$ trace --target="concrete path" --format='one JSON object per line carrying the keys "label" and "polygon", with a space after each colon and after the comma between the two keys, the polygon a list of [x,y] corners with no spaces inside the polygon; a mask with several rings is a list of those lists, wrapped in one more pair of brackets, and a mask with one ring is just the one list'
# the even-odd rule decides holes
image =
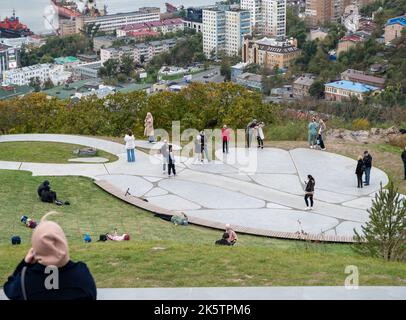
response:
{"label": "concrete path", "polygon": [[[366,209],[370,208],[374,194],[379,190],[380,183],[386,185],[388,181],[386,174],[377,168],[372,169],[370,186],[360,189],[356,188],[356,178],[355,173],[356,161],[337,154],[302,148],[289,151],[274,148],[254,149],[231,148],[229,154],[224,155],[220,150],[216,151],[216,159],[210,163],[198,163],[193,159],[182,156],[177,156],[177,178],[169,178],[162,171],[161,158],[154,152],[147,153],[136,150],[136,163],[127,163],[124,146],[118,143],[94,138],[69,135],[31,134],[0,136],[0,142],[11,141],[48,141],[77,144],[94,147],[117,155],[119,160],[115,162],[90,164],[86,163],[53,164],[21,163],[0,161],[0,169],[21,170],[31,171],[33,175],[52,176],[66,176],[75,175],[88,177],[97,180],[104,180],[125,193],[129,187],[131,195],[145,198],[156,206],[171,210],[182,211],[197,221],[210,221],[201,224],[222,229],[227,222],[240,231],[251,229],[250,233],[267,234],[266,232],[296,233],[300,232],[335,239],[345,237],[351,240],[354,228],[360,232],[362,224],[369,220]],[[307,174],[312,174],[316,179],[315,208],[311,211],[304,211],[303,189]],[[150,144],[144,141],[137,141],[138,147],[155,151],[160,144]]]}
{"label": "concrete path", "polygon": [[[383,286],[381,287],[360,287],[357,289],[349,289],[342,287],[319,286],[297,287],[217,287],[195,288],[111,288],[98,289],[98,300],[406,300],[406,287]],[[0,290],[0,300],[7,300],[2,290]]]}

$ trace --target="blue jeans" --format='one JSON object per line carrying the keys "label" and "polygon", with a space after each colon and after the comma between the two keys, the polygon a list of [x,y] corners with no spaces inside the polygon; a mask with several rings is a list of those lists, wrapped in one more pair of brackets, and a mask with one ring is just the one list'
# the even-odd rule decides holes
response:
{"label": "blue jeans", "polygon": [[134,149],[127,149],[127,161],[130,162],[135,162],[135,153]]}
{"label": "blue jeans", "polygon": [[366,167],[365,170],[365,184],[369,184],[370,182],[370,175],[371,167]]}

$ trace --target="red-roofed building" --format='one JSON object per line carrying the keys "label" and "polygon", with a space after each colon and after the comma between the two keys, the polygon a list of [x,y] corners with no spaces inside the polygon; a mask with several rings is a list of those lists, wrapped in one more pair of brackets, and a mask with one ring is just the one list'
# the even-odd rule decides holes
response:
{"label": "red-roofed building", "polygon": [[342,37],[339,41],[337,49],[337,56],[341,55],[340,54],[340,53],[348,51],[350,48],[355,46],[359,43],[361,43],[366,40],[362,37],[358,35],[354,34],[351,35]]}
{"label": "red-roofed building", "polygon": [[152,32],[165,34],[169,32],[175,32],[180,30],[184,30],[184,24],[182,19],[178,18],[168,19],[165,20],[148,22],[129,25],[117,30],[117,37],[131,36],[131,33],[145,31],[152,31]]}
{"label": "red-roofed building", "polygon": [[134,38],[137,40],[143,40],[147,38],[148,37],[156,37],[160,35],[160,33],[155,31],[147,30],[142,30],[138,31],[128,31],[126,36]]}

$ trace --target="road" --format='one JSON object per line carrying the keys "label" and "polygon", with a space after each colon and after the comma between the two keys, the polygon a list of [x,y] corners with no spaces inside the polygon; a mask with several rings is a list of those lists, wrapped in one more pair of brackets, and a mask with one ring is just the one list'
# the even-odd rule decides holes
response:
{"label": "road", "polygon": [[[220,73],[220,69],[219,65],[214,67],[200,73],[193,75],[192,82],[202,82],[200,83],[212,82],[219,83],[224,82],[224,76],[221,76]],[[213,76],[208,78],[204,78],[205,75],[208,75],[212,73],[218,73]]]}

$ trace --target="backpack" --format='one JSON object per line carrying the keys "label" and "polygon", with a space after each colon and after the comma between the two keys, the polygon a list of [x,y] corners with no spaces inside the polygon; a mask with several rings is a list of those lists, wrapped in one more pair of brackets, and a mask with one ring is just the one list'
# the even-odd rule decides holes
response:
{"label": "backpack", "polygon": [[106,234],[102,234],[99,236],[99,240],[97,241],[104,241],[102,242],[107,241],[107,237]]}
{"label": "backpack", "polygon": [[90,235],[86,234],[85,233],[84,240],[87,244],[88,243],[92,241]]}
{"label": "backpack", "polygon": [[21,244],[21,238],[18,236],[13,236],[11,239],[12,246],[13,245],[17,245]]}

